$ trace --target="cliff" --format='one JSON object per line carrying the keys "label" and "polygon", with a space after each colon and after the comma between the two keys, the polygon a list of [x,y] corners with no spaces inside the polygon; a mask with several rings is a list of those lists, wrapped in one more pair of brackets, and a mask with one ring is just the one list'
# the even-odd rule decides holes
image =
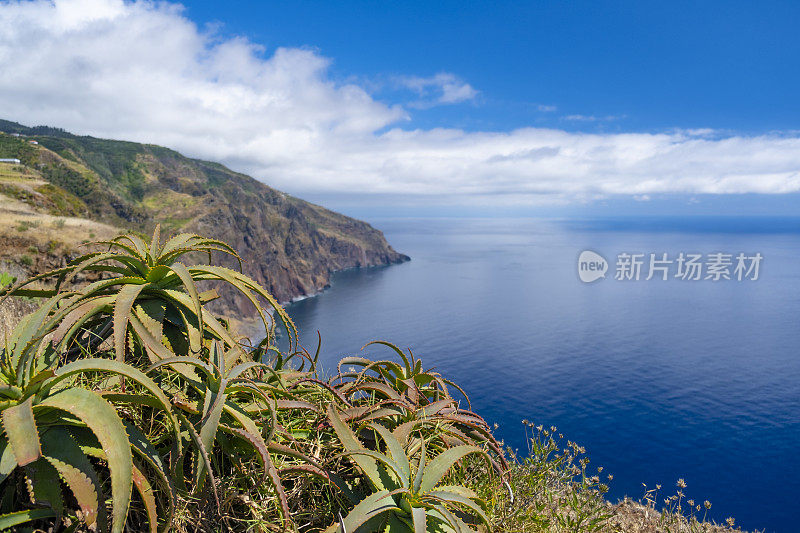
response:
{"label": "cliff", "polygon": [[[267,288],[281,301],[315,293],[329,284],[331,272],[347,268],[386,265],[410,259],[392,249],[381,232],[366,223],[326,209],[274,189],[257,180],[216,163],[189,158],[161,146],[77,136],[52,127],[28,127],[0,119],[0,158],[20,158],[21,164],[0,163],[0,225],[3,229],[0,259],[20,265],[33,272],[58,262],[58,256],[72,254],[75,244],[123,230],[150,232],[158,222],[166,233],[194,232],[223,240],[236,248],[245,260],[243,270]],[[239,316],[249,316],[253,310],[241,295],[223,295],[224,305]],[[50,252],[51,260],[25,264],[25,249]],[[234,266],[235,262],[224,258],[223,263]]]}

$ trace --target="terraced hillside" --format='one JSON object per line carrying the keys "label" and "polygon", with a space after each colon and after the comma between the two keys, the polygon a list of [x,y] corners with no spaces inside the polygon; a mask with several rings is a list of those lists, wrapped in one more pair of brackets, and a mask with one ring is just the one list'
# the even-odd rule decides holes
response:
{"label": "terraced hillside", "polygon": [[[106,237],[126,228],[149,233],[158,222],[167,234],[185,230],[228,241],[247,260],[244,269],[282,301],[313,293],[328,285],[331,272],[346,268],[385,265],[409,260],[389,246],[381,232],[367,224],[285,194],[243,174],[237,173],[219,164],[188,158],[165,147],[79,136],[51,127],[30,128],[0,119],[0,158],[18,158],[21,164],[0,163],[0,261],[29,273],[53,266],[70,256],[81,242]],[[228,309],[246,317],[253,312],[242,296],[230,294],[223,298]]]}

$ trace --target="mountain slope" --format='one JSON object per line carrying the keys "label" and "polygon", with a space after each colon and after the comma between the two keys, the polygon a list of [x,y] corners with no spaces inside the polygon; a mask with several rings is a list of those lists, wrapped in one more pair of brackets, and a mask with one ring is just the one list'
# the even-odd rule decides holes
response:
{"label": "mountain slope", "polygon": [[[366,223],[331,211],[276,190],[246,175],[234,172],[219,164],[188,158],[172,150],[159,146],[78,136],[50,127],[29,128],[16,123],[0,121],[0,158],[19,158],[22,165],[1,164],[0,173],[0,192],[7,200],[21,202],[34,211],[60,217],[76,217],[113,227],[149,232],[158,221],[166,233],[181,231],[194,232],[224,240],[236,248],[245,260],[244,271],[265,286],[281,301],[315,293],[329,283],[331,272],[347,268],[383,265],[406,261],[408,257],[393,250],[380,232]],[[250,315],[253,311],[242,297],[224,295],[227,306],[241,315]],[[234,261],[224,260],[233,267]]]}

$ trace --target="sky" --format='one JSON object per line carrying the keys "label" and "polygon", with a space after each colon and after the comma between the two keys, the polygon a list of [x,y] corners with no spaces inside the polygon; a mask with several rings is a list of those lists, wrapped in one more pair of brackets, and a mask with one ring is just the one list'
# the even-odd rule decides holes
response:
{"label": "sky", "polygon": [[662,214],[800,214],[800,31],[800,3],[772,1],[638,2],[327,2],[321,1],[153,2],[112,0],[0,1],[0,117],[29,125],[48,124],[78,133],[166,145],[194,157],[218,161],[287,192],[356,216]]}

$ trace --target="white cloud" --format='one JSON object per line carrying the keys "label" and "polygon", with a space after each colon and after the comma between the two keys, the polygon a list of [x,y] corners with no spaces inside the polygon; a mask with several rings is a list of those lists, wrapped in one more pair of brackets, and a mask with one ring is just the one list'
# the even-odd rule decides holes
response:
{"label": "white cloud", "polygon": [[589,115],[575,114],[571,114],[573,115],[568,115],[562,118],[569,121],[584,122],[607,122],[619,120],[626,117],[624,116],[617,116],[613,115],[601,116]]}
{"label": "white cloud", "polygon": [[398,84],[417,93],[421,100],[412,103],[409,107],[426,108],[439,105],[455,104],[473,100],[480,94],[470,85],[451,73],[439,73],[434,76],[426,77],[407,76],[397,78]]}
{"label": "white cloud", "polygon": [[[309,49],[285,48],[269,51],[241,38],[224,38],[200,30],[175,5],[115,0],[0,2],[0,116],[25,123],[60,126],[78,133],[163,144],[193,156],[217,160],[294,194],[356,193],[369,196],[436,198],[449,203],[528,203],[584,201],[618,194],[642,197],[665,193],[713,194],[800,192],[800,138],[795,134],[751,136],[719,136],[705,130],[662,133],[590,134],[529,127],[507,132],[467,132],[455,129],[403,129],[408,110],[377,101],[358,83],[334,83],[327,73],[329,60]],[[416,80],[424,99],[450,103],[475,99],[475,89],[448,73]]]}

